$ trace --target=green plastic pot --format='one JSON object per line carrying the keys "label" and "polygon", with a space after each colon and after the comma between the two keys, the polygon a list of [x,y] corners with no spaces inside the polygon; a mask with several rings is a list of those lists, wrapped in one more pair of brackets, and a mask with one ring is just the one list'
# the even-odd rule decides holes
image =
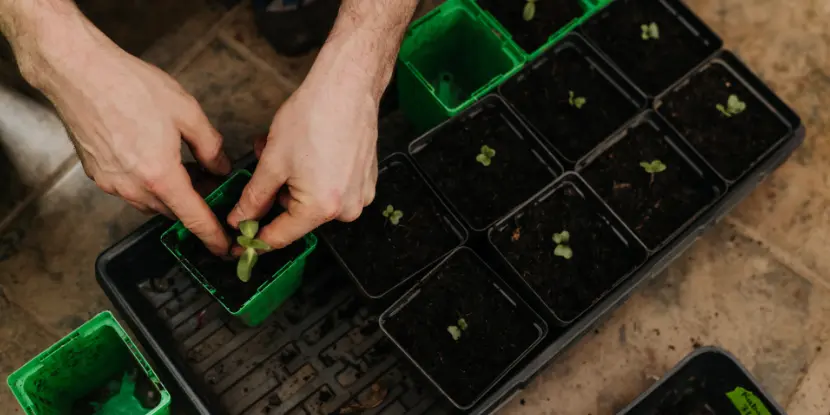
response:
{"label": "green plastic pot", "polygon": [[[196,237],[179,221],[162,234],[161,241],[165,246],[177,259],[184,269],[232,315],[236,317],[248,326],[256,326],[260,324],[292,295],[300,286],[307,256],[317,247],[317,239],[311,232],[304,237],[305,249],[300,255],[274,272],[272,276],[259,287],[256,293],[239,308],[231,307],[217,294],[217,290],[208,282],[198,267],[183,254],[180,248],[181,244],[187,240]],[[251,173],[245,170],[238,170],[230,178],[210,194],[204,201],[215,211],[218,207],[236,204],[251,177]],[[228,278],[236,278],[235,274]]]}
{"label": "green plastic pot", "polygon": [[[171,396],[133,342],[110,312],[106,311],[99,314],[41,353],[9,376],[8,383],[13,394],[25,413],[29,415],[62,415],[70,413],[74,404],[92,392],[111,385],[119,389],[95,413],[99,415],[169,415]],[[143,373],[149,384],[148,392],[157,403],[151,408],[145,408],[133,393],[139,384],[127,374],[132,370]],[[113,384],[113,380],[121,380],[120,384]]]}

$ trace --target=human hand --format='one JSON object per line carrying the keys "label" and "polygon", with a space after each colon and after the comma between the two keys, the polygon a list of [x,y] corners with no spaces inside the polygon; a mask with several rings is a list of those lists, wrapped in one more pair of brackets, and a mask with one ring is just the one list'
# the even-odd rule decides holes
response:
{"label": "human hand", "polygon": [[235,227],[243,220],[261,218],[277,201],[287,210],[260,230],[259,238],[275,249],[285,247],[322,224],[331,220],[353,221],[374,198],[377,178],[377,153],[376,149],[379,94],[371,81],[363,76],[349,72],[349,68],[327,63],[328,56],[321,56],[304,82],[277,112],[267,138],[257,143],[256,148],[259,163],[239,202],[228,218],[228,223]]}
{"label": "human hand", "polygon": [[146,213],[155,212],[177,217],[216,255],[227,254],[230,243],[216,217],[193,187],[181,159],[181,140],[185,141],[201,164],[215,174],[228,174],[231,168],[229,160],[222,150],[222,138],[211,125],[197,102],[176,81],[159,69],[127,54],[97,31],[91,31],[79,36],[74,45],[74,56],[63,56],[49,61],[49,78],[41,77],[34,82],[54,104],[69,132],[87,175],[105,192],[121,197],[138,209]]}

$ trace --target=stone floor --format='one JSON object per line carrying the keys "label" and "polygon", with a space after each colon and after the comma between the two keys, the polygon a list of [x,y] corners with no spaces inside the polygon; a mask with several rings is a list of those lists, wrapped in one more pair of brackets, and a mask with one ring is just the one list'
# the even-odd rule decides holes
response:
{"label": "stone floor", "polygon": [[[733,352],[792,415],[830,414],[830,347],[825,346],[830,335],[830,254],[830,111],[830,25],[830,2],[819,0],[688,0],[688,4],[803,117],[808,133],[804,146],[724,221],[706,234],[686,253],[529,385],[503,412],[507,414],[612,414],[633,399],[698,344],[720,345]],[[93,278],[93,264],[98,253],[145,220],[121,201],[99,192],[85,176],[56,117],[48,110],[0,86],[0,154],[10,168],[0,174],[4,195],[0,211],[0,379],[88,318],[111,306]],[[234,157],[249,151],[251,139],[266,131],[275,110],[300,83],[315,55],[289,59],[276,55],[255,32],[248,2],[227,9],[211,0],[185,2],[191,6],[186,22],[149,45],[140,56],[168,71],[199,99],[211,120],[229,141],[228,150]],[[0,413],[20,413],[7,389],[0,386]]]}

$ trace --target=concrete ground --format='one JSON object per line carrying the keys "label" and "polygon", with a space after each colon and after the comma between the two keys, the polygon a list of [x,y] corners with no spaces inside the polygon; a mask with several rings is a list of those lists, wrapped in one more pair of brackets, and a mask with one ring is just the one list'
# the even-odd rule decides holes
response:
{"label": "concrete ground", "polygon": [[[610,415],[636,397],[697,345],[719,345],[733,352],[792,415],[830,414],[830,313],[830,144],[827,140],[830,127],[830,25],[830,1],[817,0],[690,0],[686,1],[761,77],[801,115],[809,133],[803,146],[724,221],[707,233],[685,254],[535,380],[502,411],[506,414]],[[96,313],[112,306],[94,280],[93,264],[98,253],[145,220],[121,201],[101,193],[86,177],[53,113],[10,90],[0,86],[0,156],[3,199],[0,203],[0,379]],[[202,104],[207,114],[226,138],[232,157],[249,151],[252,138],[266,131],[276,108],[296,88],[313,61],[314,55],[289,59],[276,55],[254,30],[249,4],[245,2],[228,10],[209,0],[191,1],[184,25],[154,41],[140,56],[173,74]],[[0,387],[0,413],[20,413],[7,388]]]}

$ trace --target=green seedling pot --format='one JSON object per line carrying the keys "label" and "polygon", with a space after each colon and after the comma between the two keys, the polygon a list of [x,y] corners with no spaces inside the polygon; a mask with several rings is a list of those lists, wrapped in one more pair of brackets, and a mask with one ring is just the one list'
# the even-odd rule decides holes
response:
{"label": "green seedling pot", "polygon": [[[260,324],[292,295],[300,287],[307,256],[317,247],[317,239],[311,232],[304,237],[305,248],[302,253],[275,271],[271,277],[261,284],[254,295],[240,307],[229,306],[217,292],[216,288],[207,280],[198,266],[183,253],[181,247],[182,243],[195,236],[179,221],[162,234],[161,241],[176,258],[185,270],[231,314],[249,326],[256,326]],[[245,170],[239,170],[208,196],[205,200],[214,212],[221,207],[232,206],[236,204],[245,186],[251,178],[251,173]],[[220,215],[220,222],[225,220],[224,215]],[[238,278],[231,274],[227,278]]]}
{"label": "green seedling pot", "polygon": [[[82,410],[90,411],[96,415],[169,415],[171,396],[133,342],[110,312],[106,311],[99,314],[41,353],[9,376],[8,385],[24,412],[29,415],[63,415]],[[96,404],[85,404],[91,397],[95,398]],[[96,392],[101,390],[110,392],[102,395]]]}
{"label": "green seedling pot", "polygon": [[400,106],[404,113],[421,131],[425,131],[462,111],[487,94],[520,69],[524,63],[523,54],[513,42],[504,37],[488,24],[483,11],[472,0],[448,0],[412,24],[404,37],[398,59],[398,87]]}

